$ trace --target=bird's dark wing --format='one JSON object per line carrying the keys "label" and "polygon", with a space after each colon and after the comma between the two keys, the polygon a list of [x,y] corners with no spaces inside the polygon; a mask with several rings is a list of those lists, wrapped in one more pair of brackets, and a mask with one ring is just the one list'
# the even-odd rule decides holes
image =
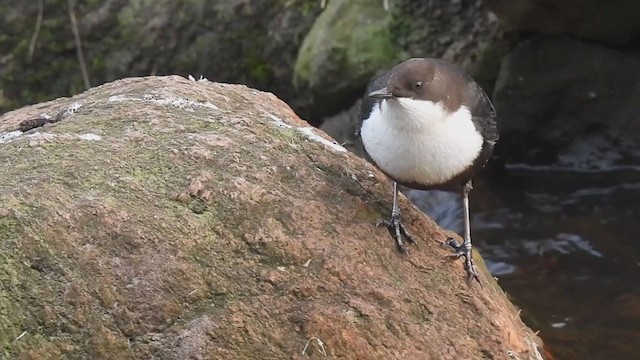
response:
{"label": "bird's dark wing", "polygon": [[484,90],[473,80],[470,84],[476,94],[478,94],[476,103],[472,105],[473,122],[475,123],[484,139],[484,141],[492,146],[498,141],[499,135],[496,112],[494,107],[490,99]]}

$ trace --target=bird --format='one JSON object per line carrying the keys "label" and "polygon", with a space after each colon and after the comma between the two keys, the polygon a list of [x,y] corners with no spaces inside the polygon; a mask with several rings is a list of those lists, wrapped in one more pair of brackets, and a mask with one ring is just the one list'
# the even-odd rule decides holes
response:
{"label": "bird", "polygon": [[407,253],[405,242],[415,243],[414,237],[402,223],[398,200],[399,185],[414,189],[427,190],[441,190],[459,193],[462,201],[464,230],[462,245],[450,237],[446,243],[454,250],[448,257],[455,259],[463,257],[468,281],[480,281],[472,255],[472,243],[470,225],[469,195],[472,188],[472,177],[483,168],[491,156],[499,135],[496,112],[490,98],[477,82],[456,65],[437,58],[411,58],[396,65],[369,83],[362,101],[356,125],[355,135],[362,145],[365,157],[393,181],[393,203],[389,219],[377,223],[387,227],[395,239],[398,250]]}

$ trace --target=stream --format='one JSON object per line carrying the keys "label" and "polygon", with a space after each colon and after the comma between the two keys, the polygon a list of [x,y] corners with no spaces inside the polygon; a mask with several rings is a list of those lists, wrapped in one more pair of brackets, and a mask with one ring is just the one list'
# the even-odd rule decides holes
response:
{"label": "stream", "polygon": [[[640,240],[640,165],[614,166],[596,170],[577,170],[571,167],[512,164],[506,166],[506,181],[474,180],[474,190],[471,195],[473,243],[485,260],[490,270],[515,304],[522,309],[523,320],[540,335],[556,360],[640,359]],[[445,193],[421,194],[412,190],[406,195],[444,227],[459,231],[461,223],[458,201]]]}

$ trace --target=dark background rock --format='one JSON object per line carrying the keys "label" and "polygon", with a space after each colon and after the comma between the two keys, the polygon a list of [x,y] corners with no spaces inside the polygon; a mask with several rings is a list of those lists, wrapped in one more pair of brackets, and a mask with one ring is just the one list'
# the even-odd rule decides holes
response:
{"label": "dark background rock", "polygon": [[494,102],[501,115],[501,155],[505,161],[538,164],[567,163],[569,157],[581,163],[572,164],[584,168],[599,168],[617,163],[640,163],[640,107],[640,58],[633,54],[627,54],[601,45],[568,38],[539,36],[520,43],[504,60],[494,95]]}
{"label": "dark background rock", "polygon": [[637,43],[640,38],[640,23],[637,18],[640,13],[640,2],[633,0],[615,0],[611,1],[591,0],[566,0],[562,1],[544,0],[484,0],[488,7],[507,23],[519,29],[539,32],[554,35],[565,35],[587,40],[593,40],[611,45],[624,45],[632,43]]}

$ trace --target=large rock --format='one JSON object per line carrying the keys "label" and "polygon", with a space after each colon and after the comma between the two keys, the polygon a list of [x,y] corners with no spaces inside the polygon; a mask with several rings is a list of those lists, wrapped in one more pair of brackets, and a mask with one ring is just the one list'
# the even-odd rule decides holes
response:
{"label": "large rock", "polygon": [[[190,74],[226,82],[238,82],[262,89],[267,89],[290,101],[298,98],[291,86],[293,65],[299,45],[320,10],[319,1],[283,1],[261,0],[218,1],[195,0],[188,1],[168,0],[149,1],[111,0],[107,1],[76,1],[75,13],[90,82],[94,86],[123,77],[156,74]],[[27,104],[75,94],[84,89],[72,28],[69,19],[67,0],[44,0],[42,21],[37,36],[33,39],[38,17],[38,1],[9,0],[0,2],[0,100],[0,113]],[[32,44],[33,54],[28,55]],[[304,108],[304,103],[295,103]]]}
{"label": "large rock", "polygon": [[529,30],[556,35],[568,35],[615,45],[621,45],[640,39],[640,23],[637,18],[640,13],[640,2],[636,0],[616,0],[612,1],[592,0],[568,0],[560,1],[538,0],[484,0],[488,7],[493,11],[503,20],[511,25],[523,30]]}
{"label": "large rock", "polygon": [[313,120],[332,115],[347,108],[361,95],[368,82],[381,70],[409,57],[439,57],[456,63],[470,71],[486,87],[491,87],[497,75],[500,57],[508,51],[514,39],[482,5],[480,0],[389,1],[390,9],[384,10],[385,1],[343,0],[332,0],[316,21],[302,44],[296,61],[294,78],[298,88],[310,95],[313,105]]}
{"label": "large rock", "polygon": [[640,159],[640,109],[638,105],[640,101],[640,61],[637,56],[610,49],[601,45],[563,38],[538,37],[522,43],[505,58],[496,87],[494,102],[501,120],[501,154],[506,161],[550,164],[557,163],[585,168],[600,168],[615,164],[637,164]]}
{"label": "large rock", "polygon": [[405,256],[398,253],[387,231],[374,226],[376,219],[387,215],[390,207],[390,184],[380,172],[314,131],[276,97],[242,86],[190,81],[176,76],[126,79],[101,86],[74,97],[23,108],[0,117],[0,271],[0,347],[5,358],[180,359],[291,359],[331,357],[357,359],[507,359],[509,351],[523,359],[532,354],[531,334],[499,288],[483,270],[484,287],[465,283],[462,263],[441,261],[449,251],[437,243],[447,237],[434,223],[402,199],[405,222],[421,238],[420,245]]}

